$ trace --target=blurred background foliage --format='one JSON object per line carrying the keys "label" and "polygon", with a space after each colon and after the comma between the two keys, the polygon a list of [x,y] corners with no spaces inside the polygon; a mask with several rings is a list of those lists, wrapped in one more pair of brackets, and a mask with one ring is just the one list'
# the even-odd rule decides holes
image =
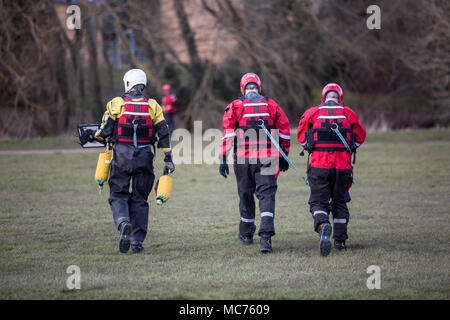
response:
{"label": "blurred background foliage", "polygon": [[[161,85],[168,82],[179,99],[178,126],[191,129],[194,120],[202,120],[204,129],[220,126],[225,106],[240,95],[239,80],[245,72],[256,72],[261,76],[263,93],[278,102],[287,114],[293,127],[298,123],[301,113],[311,106],[319,103],[321,89],[327,82],[338,82],[344,89],[344,103],[358,112],[369,130],[448,126],[450,122],[449,79],[450,55],[448,1],[428,0],[376,1],[352,0],[275,0],[245,1],[229,0],[127,0],[88,0],[68,1],[0,0],[0,109],[0,137],[39,137],[72,134],[77,123],[99,122],[107,101],[123,93],[122,76],[129,68],[138,67],[146,71],[149,82],[146,93],[161,102]],[[381,30],[369,30],[365,22],[370,15],[365,11],[373,3],[381,8]],[[72,16],[65,10],[73,3],[81,8],[81,29],[69,30],[65,22]]]}

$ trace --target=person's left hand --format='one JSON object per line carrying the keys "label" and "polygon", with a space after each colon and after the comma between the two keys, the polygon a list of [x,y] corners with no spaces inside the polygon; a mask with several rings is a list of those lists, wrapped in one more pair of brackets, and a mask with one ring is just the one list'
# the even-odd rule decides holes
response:
{"label": "person's left hand", "polygon": [[167,175],[173,173],[175,170],[175,166],[172,160],[172,155],[171,151],[166,153],[165,154],[163,175]]}
{"label": "person's left hand", "polygon": [[281,172],[284,172],[288,170],[289,168],[289,164],[285,159],[285,158],[281,156],[279,159],[279,167]]}

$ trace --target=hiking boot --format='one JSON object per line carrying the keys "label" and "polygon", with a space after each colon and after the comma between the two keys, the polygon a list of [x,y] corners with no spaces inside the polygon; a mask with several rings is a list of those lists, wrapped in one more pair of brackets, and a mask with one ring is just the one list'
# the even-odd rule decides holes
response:
{"label": "hiking boot", "polygon": [[238,234],[238,238],[241,243],[245,246],[253,244],[253,235],[256,229],[256,227],[254,224],[251,230],[251,236],[244,236],[240,234]]}
{"label": "hiking boot", "polygon": [[131,238],[132,226],[129,222],[125,221],[121,223],[120,227],[119,250],[121,253],[125,253],[129,251]]}
{"label": "hiking boot", "polygon": [[260,251],[263,253],[272,253],[271,237],[269,236],[261,236],[260,243]]}
{"label": "hiking boot", "polygon": [[243,236],[239,234],[239,241],[245,246],[253,244],[253,237],[251,236]]}
{"label": "hiking boot", "polygon": [[347,250],[345,242],[345,240],[335,240],[334,243],[334,248],[338,251],[343,252]]}
{"label": "hiking boot", "polygon": [[332,228],[330,224],[328,223],[324,223],[320,225],[318,229],[320,237],[319,244],[319,251],[322,256],[326,256],[330,253],[331,249],[331,238]]}
{"label": "hiking boot", "polygon": [[143,253],[144,249],[145,248],[141,245],[143,244],[135,245],[133,243],[132,248],[132,253],[137,254]]}

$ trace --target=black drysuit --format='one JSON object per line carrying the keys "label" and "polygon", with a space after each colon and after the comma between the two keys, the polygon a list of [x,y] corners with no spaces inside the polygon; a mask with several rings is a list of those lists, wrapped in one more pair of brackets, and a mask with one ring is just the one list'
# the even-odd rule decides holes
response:
{"label": "black drysuit", "polygon": [[[153,146],[155,139],[149,144],[135,146],[133,142],[123,142],[119,137],[122,131],[118,130],[120,117],[127,113],[123,111],[123,99],[135,101],[144,98],[148,101],[148,108],[153,124],[153,135],[158,135],[158,148],[163,148],[164,152],[170,152],[170,145],[169,130],[161,108],[154,99],[149,99],[141,91],[130,91],[120,98],[116,98],[109,102],[101,126],[94,137],[100,141],[109,137],[114,146],[114,150],[109,179],[110,194],[109,202],[117,229],[122,222],[126,221],[132,224],[131,245],[141,245],[147,236],[149,206],[147,201],[153,185],[155,177],[153,170]],[[129,112],[138,124],[141,117],[133,115],[138,113]],[[139,102],[130,102],[136,104]]]}

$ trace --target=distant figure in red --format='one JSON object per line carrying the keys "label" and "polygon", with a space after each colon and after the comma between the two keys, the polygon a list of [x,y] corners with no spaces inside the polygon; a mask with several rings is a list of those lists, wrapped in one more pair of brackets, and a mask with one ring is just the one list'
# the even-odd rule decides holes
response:
{"label": "distant figure in red", "polygon": [[171,87],[169,84],[165,84],[162,86],[162,90],[164,95],[162,101],[162,106],[164,111],[164,115],[169,127],[170,135],[173,131],[175,127],[174,118],[177,111],[176,106],[176,102],[177,100],[176,95],[171,92]]}

